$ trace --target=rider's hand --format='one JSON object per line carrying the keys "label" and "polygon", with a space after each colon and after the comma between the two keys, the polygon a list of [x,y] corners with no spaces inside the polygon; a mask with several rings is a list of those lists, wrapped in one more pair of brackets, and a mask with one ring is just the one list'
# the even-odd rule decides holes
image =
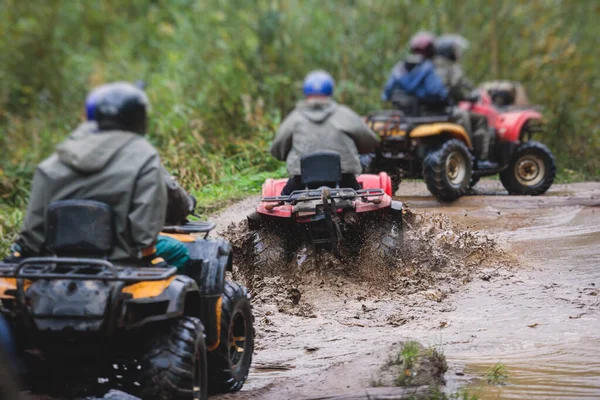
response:
{"label": "rider's hand", "polygon": [[10,248],[10,253],[9,255],[5,257],[3,261],[6,263],[18,263],[24,258],[23,251],[20,245],[16,243],[13,243]]}
{"label": "rider's hand", "polygon": [[189,213],[192,214],[195,210],[197,205],[197,201],[196,199],[193,195],[189,194],[188,195],[190,202],[190,206]]}

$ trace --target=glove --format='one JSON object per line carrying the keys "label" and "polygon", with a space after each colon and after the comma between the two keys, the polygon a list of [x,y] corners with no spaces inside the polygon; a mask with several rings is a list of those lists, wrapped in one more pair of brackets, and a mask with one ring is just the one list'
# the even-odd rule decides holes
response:
{"label": "glove", "polygon": [[197,201],[195,197],[193,195],[189,194],[188,193],[188,197],[190,201],[190,207],[189,212],[191,215],[194,211],[197,205]]}
{"label": "glove", "polygon": [[148,267],[158,268],[162,268],[166,269],[170,268],[169,264],[161,257],[155,256],[149,263]]}
{"label": "glove", "polygon": [[10,254],[4,258],[4,262],[7,263],[18,263],[24,258],[23,251],[21,247],[18,243],[13,243],[10,248]]}

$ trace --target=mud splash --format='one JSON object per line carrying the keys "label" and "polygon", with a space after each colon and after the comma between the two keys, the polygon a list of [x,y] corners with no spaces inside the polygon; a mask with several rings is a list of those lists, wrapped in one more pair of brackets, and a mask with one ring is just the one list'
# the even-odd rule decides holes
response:
{"label": "mud splash", "polygon": [[[492,267],[496,269],[514,264],[515,259],[506,252],[496,239],[488,235],[472,231],[441,214],[424,212],[416,212],[406,209],[404,213],[404,240],[399,256],[391,265],[383,260],[363,255],[339,259],[326,252],[315,254],[306,247],[302,247],[290,257],[291,261],[277,271],[265,270],[253,262],[254,237],[245,221],[230,225],[224,235],[234,245],[234,277],[245,282],[254,292],[257,299],[262,300],[265,296],[275,300],[279,304],[288,302],[290,306],[297,305],[301,296],[298,288],[302,286],[342,286],[346,284],[360,284],[373,294],[379,291],[404,295],[431,290],[431,296],[441,299],[461,284],[469,282],[474,273]],[[363,233],[363,240],[367,241],[374,235],[372,231]]]}

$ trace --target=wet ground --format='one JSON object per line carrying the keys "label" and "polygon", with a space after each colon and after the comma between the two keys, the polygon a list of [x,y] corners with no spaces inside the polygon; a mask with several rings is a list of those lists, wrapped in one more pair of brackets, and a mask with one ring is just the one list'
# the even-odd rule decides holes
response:
{"label": "wet ground", "polygon": [[[435,346],[446,355],[450,369],[446,376],[448,391],[466,385],[483,399],[512,398],[600,398],[600,216],[600,183],[556,185],[543,197],[508,196],[497,181],[481,181],[473,195],[464,197],[450,205],[442,205],[430,196],[422,183],[404,183],[397,194],[415,213],[430,216],[442,213],[450,217],[457,227],[489,237],[501,248],[496,264],[493,259],[473,259],[462,253],[447,263],[470,262],[469,273],[459,274],[452,268],[445,277],[446,284],[437,278],[422,282],[409,281],[414,290],[380,282],[358,282],[339,274],[317,273],[296,281],[274,278],[265,279],[254,289],[257,336],[254,368],[242,392],[220,398],[262,399],[376,398],[377,393],[393,396],[391,389],[370,388],[395,343],[409,338]],[[256,198],[251,198],[232,207],[218,218],[220,229],[244,217],[256,203]],[[508,385],[488,386],[477,379],[498,362],[504,363],[508,373]],[[448,234],[433,233],[432,240],[447,240]],[[428,258],[444,257],[434,251]]]}

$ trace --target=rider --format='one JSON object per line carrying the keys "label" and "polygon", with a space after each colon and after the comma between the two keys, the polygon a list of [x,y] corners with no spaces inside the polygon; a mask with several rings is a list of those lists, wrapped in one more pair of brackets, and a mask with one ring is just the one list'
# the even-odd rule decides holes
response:
{"label": "rider", "polygon": [[287,162],[287,168],[290,178],[282,191],[281,195],[289,195],[295,190],[305,189],[301,181],[300,160],[302,156],[323,150],[335,151],[340,154],[341,160],[342,177],[341,186],[356,189],[360,188],[355,176],[361,173],[362,169],[359,158],[359,154],[371,153],[378,144],[377,137],[356,113],[346,106],[340,105],[331,98],[334,90],[334,81],[330,74],[321,70],[309,72],[304,81],[303,90],[305,100],[299,102],[296,107],[285,119],[280,126],[271,148],[271,153],[276,159]]}
{"label": "rider", "polygon": [[[161,170],[166,185],[167,193],[167,207],[165,219],[165,225],[181,225],[187,222],[187,218],[194,210],[196,206],[196,199],[182,188],[171,174],[161,165]],[[168,264],[179,268],[183,268],[189,259],[189,252],[183,244],[175,239],[165,235],[159,235],[156,245],[157,254],[166,260]],[[95,115],[98,93],[102,93],[101,87],[90,93],[86,100],[86,116],[88,123],[82,126],[92,132],[98,132],[97,125],[95,121]],[[140,81],[135,84],[139,89],[144,90],[145,84]]]}
{"label": "rider", "polygon": [[440,79],[436,74],[434,66],[432,62],[435,52],[434,43],[435,37],[432,33],[426,32],[419,32],[412,37],[409,43],[410,53],[406,58],[395,65],[391,72],[382,94],[382,101],[394,101],[394,95],[396,91],[400,90],[418,99],[420,104],[431,110],[435,110],[445,106],[448,94],[446,89]]}
{"label": "rider", "polygon": [[56,201],[70,199],[95,200],[110,205],[115,216],[115,246],[108,258],[115,261],[140,260],[154,266],[166,266],[165,262],[156,252],[156,243],[158,235],[164,225],[167,205],[167,192],[163,169],[157,152],[144,137],[147,127],[148,98],[143,91],[128,83],[120,82],[101,86],[92,92],[86,105],[96,123],[88,121],[79,126],[57,149],[55,153],[38,165],[31,188],[30,199],[22,229],[19,236],[11,248],[11,254],[6,261],[16,261],[20,258],[47,253],[44,247],[45,233],[45,215],[49,204]]}
{"label": "rider", "polygon": [[477,157],[481,160],[487,160],[491,139],[494,134],[488,124],[487,118],[482,115],[464,110],[456,106],[460,101],[467,100],[472,100],[471,94],[474,88],[470,81],[464,75],[460,62],[463,53],[468,47],[468,41],[459,35],[449,34],[438,37],[435,41],[435,51],[436,55],[434,60],[436,71],[448,89],[450,103],[454,106],[452,112],[452,117],[455,122],[465,127],[468,133],[474,138],[480,137],[481,149]]}

